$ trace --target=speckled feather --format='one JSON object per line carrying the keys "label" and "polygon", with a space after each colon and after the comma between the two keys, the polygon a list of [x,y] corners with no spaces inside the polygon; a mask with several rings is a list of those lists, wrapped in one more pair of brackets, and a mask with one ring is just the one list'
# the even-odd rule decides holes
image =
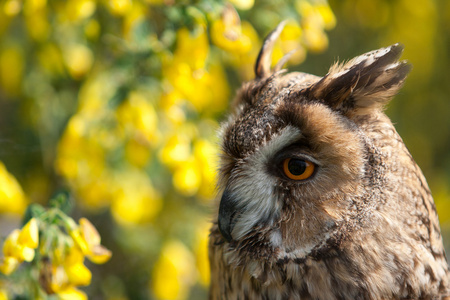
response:
{"label": "speckled feather", "polygon": [[[406,62],[398,61],[403,48],[398,44],[362,55],[342,65],[334,65],[326,76],[321,78],[310,74],[273,71],[266,65],[271,51],[271,45],[281,30],[279,26],[265,43],[257,63],[255,80],[243,85],[236,97],[231,115],[221,129],[222,145],[220,189],[231,207],[221,211],[229,220],[226,234],[222,234],[216,222],[212,225],[209,247],[211,270],[210,299],[445,299],[449,294],[449,273],[433,199],[425,179],[394,127],[382,110],[384,106],[400,89],[411,67]],[[314,176],[302,182],[292,181],[282,175],[278,167],[280,159],[291,154],[300,155],[313,161],[317,166]],[[219,208],[214,218],[220,220]]]}

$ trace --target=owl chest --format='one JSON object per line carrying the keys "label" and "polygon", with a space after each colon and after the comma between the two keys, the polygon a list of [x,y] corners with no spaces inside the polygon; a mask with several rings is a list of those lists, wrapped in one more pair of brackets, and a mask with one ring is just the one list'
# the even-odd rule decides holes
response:
{"label": "owl chest", "polygon": [[224,253],[220,251],[214,251],[212,257],[212,275],[210,295],[210,299],[299,299],[303,300],[316,299],[373,299],[367,286],[364,282],[367,278],[357,270],[352,262],[342,257],[330,257],[322,259],[310,258],[273,261],[270,257],[242,261],[235,253]]}
{"label": "owl chest", "polygon": [[281,264],[270,265],[264,264],[258,267],[251,263],[247,266],[243,267],[231,267],[219,272],[222,276],[221,280],[216,281],[222,284],[211,290],[211,299],[300,299],[304,300],[317,299],[371,299],[368,293],[362,289],[356,278],[340,278],[341,274],[333,274],[331,270],[322,262],[318,261],[305,261],[300,263],[296,262]]}
{"label": "owl chest", "polygon": [[336,250],[326,253],[321,257],[310,257],[275,261],[270,258],[244,259],[236,253],[217,251],[212,252],[211,279],[210,299],[298,299],[302,300],[377,299],[441,299],[439,296],[448,284],[445,264],[437,264],[425,261],[418,256],[413,258],[402,255],[396,256],[394,248],[390,251],[383,251],[384,260],[373,252],[373,256],[363,247],[356,247],[349,250],[340,251]]}

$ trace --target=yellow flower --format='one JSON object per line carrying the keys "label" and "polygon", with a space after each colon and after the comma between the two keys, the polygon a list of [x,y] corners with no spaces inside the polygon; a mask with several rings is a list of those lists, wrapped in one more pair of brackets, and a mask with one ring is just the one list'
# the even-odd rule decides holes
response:
{"label": "yellow flower", "polygon": [[192,108],[199,112],[206,111],[211,112],[218,111],[224,107],[228,97],[228,88],[225,74],[221,65],[217,64],[208,66],[207,61],[209,50],[209,44],[205,28],[199,24],[192,33],[186,28],[181,28],[177,33],[177,47],[174,53],[173,57],[165,56],[163,60],[163,76],[170,84],[173,89],[170,93],[175,93],[175,99],[178,101],[182,99],[188,101]]}
{"label": "yellow flower", "polygon": [[[186,196],[191,196],[199,192],[202,197],[210,199],[214,193],[215,183],[215,171],[216,165],[215,161],[216,153],[215,147],[208,141],[201,139],[196,141],[193,146],[193,153],[191,150],[191,138],[198,134],[196,133],[189,133],[189,129],[184,128],[184,132],[180,131],[176,134],[170,137],[160,153],[161,161],[169,167],[173,173],[173,185],[180,193]],[[217,124],[204,122],[206,126],[217,127]]]}
{"label": "yellow flower", "polygon": [[189,160],[179,164],[174,173],[173,178],[173,184],[176,189],[182,194],[186,196],[193,196],[198,190],[200,186],[201,182],[201,171],[198,162],[193,158]]}
{"label": "yellow flower", "polygon": [[186,119],[186,115],[184,111],[181,106],[183,100],[183,96],[176,90],[171,91],[163,94],[159,101],[159,107],[163,112],[165,117],[169,122],[169,123],[175,127],[177,127],[185,123]]}
{"label": "yellow flower", "polygon": [[[111,251],[107,249],[100,244],[101,238],[98,232],[94,226],[90,221],[85,218],[81,218],[79,221],[79,227],[75,225],[70,225],[74,228],[68,231],[80,251],[75,251],[75,249],[72,249],[68,258],[68,260],[73,262],[68,264],[76,264],[81,261],[84,254],[88,259],[97,264],[102,264],[109,260],[112,255]],[[77,268],[81,268],[78,265]]]}
{"label": "yellow flower", "polygon": [[103,246],[101,245],[94,245],[91,250],[91,254],[87,255],[88,259],[94,263],[98,264],[102,264],[106,262],[111,258],[112,254],[112,252]]}
{"label": "yellow flower", "polygon": [[108,0],[108,7],[110,11],[112,14],[121,16],[124,15],[131,9],[132,5],[132,1],[130,0]]}
{"label": "yellow flower", "polygon": [[302,63],[306,57],[306,52],[304,48],[301,44],[301,38],[303,34],[303,30],[297,22],[293,20],[289,20],[286,24],[282,32],[281,32],[279,41],[276,45],[273,52],[272,59],[272,63],[273,65],[277,64],[282,57],[287,53],[293,50],[295,51],[291,56],[288,62],[296,65]]}
{"label": "yellow flower", "polygon": [[306,0],[298,0],[295,2],[295,6],[297,11],[302,18],[306,18],[316,13],[313,5],[310,1]]}
{"label": "yellow flower", "polygon": [[177,33],[177,47],[174,53],[175,64],[182,62],[186,63],[191,70],[195,71],[201,69],[205,67],[206,60],[209,53],[209,43],[207,35],[206,30],[203,26],[197,26],[195,31],[191,33],[187,28],[181,28]]}
{"label": "yellow flower", "polygon": [[0,300],[8,300],[8,296],[7,291],[2,289],[1,287],[0,290]]}
{"label": "yellow flower", "polygon": [[[3,8],[5,15],[9,16],[13,16],[17,15],[20,11],[22,7],[22,5],[21,1],[17,0],[7,0],[4,5]],[[1,296],[0,298],[1,300]]]}
{"label": "yellow flower", "polygon": [[[336,25],[336,18],[328,3],[321,3],[316,6],[316,9],[319,15],[321,16],[324,23],[324,27],[326,30],[330,30],[334,28]],[[378,10],[378,5],[377,8]]]}
{"label": "yellow flower", "polygon": [[67,275],[68,280],[72,285],[79,286],[85,286],[90,284],[91,282],[92,275],[89,269],[84,265],[82,261],[72,264],[67,264],[64,268]]}
{"label": "yellow flower", "polygon": [[158,214],[162,207],[162,200],[158,192],[154,189],[152,184],[146,173],[137,169],[131,169],[133,170],[122,171],[118,176],[116,186],[116,191],[114,192],[111,207],[111,212],[116,221],[125,225],[131,225],[144,223],[153,220]]}
{"label": "yellow flower", "polygon": [[165,144],[160,153],[161,161],[165,164],[172,168],[176,168],[179,164],[188,160],[191,154],[190,138],[188,134],[179,133],[173,135],[169,137]]}
{"label": "yellow flower", "polygon": [[149,102],[146,96],[139,92],[134,91],[129,94],[127,99],[117,108],[116,114],[120,125],[130,132],[137,134],[143,139],[152,143],[156,142],[158,137],[157,130],[158,118],[155,109]]}
{"label": "yellow flower", "polygon": [[[217,147],[209,141],[204,139],[199,139],[194,144],[194,155],[199,165],[201,173],[201,184],[199,188],[198,194],[204,198],[205,200],[209,200],[213,198],[215,194],[216,178],[216,171],[218,167],[218,151]],[[217,127],[217,124],[211,124],[211,126]]]}
{"label": "yellow flower", "polygon": [[[51,291],[52,293],[56,293],[64,289],[68,286],[68,278],[63,266],[61,265],[53,265],[49,264],[48,268],[50,269],[49,273],[50,273],[48,277],[44,277],[44,282],[40,283],[45,286],[45,289]],[[46,282],[45,279],[49,279],[50,282]]]}
{"label": "yellow flower", "polygon": [[81,185],[91,183],[91,178],[96,178],[96,180],[100,180],[105,168],[104,157],[104,150],[101,145],[98,144],[99,141],[90,141],[89,138],[72,135],[67,129],[60,141],[58,149],[58,157],[56,161],[56,167],[59,172],[68,179],[76,180]]}
{"label": "yellow flower", "polygon": [[161,250],[161,255],[155,265],[153,271],[151,286],[153,293],[157,299],[174,300],[179,300],[186,299],[188,295],[190,287],[194,284],[196,275],[194,260],[192,254],[180,241],[173,240],[166,243]]}
{"label": "yellow flower", "polygon": [[[51,263],[55,264],[56,265],[62,265],[65,259],[67,250],[67,246],[66,245],[61,243],[61,244],[53,246],[51,249]],[[44,241],[40,249],[40,252],[42,256],[48,255],[48,250],[49,250],[46,246]],[[46,263],[50,264],[50,261]]]}
{"label": "yellow flower", "polygon": [[137,138],[132,138],[125,144],[125,157],[128,162],[135,166],[142,168],[146,166],[151,156],[150,146],[147,142]]}
{"label": "yellow flower", "polygon": [[328,38],[324,31],[326,29],[328,30],[333,28],[336,22],[335,17],[331,9],[327,3],[321,2],[315,5],[305,0],[298,0],[296,3],[297,10],[302,17],[302,27],[304,30],[304,44],[311,52],[323,52],[328,46]]}
{"label": "yellow flower", "polygon": [[89,72],[92,66],[94,59],[92,52],[87,46],[80,44],[75,44],[67,47],[64,51],[64,60],[70,75],[75,79],[79,79],[85,76],[87,72]]}
{"label": "yellow flower", "polygon": [[6,168],[2,162],[0,162],[0,212],[9,212],[13,213],[20,214],[25,210],[26,203],[27,201],[25,197],[24,193],[21,187],[15,178],[8,172]]}
{"label": "yellow flower", "polygon": [[19,237],[21,233],[20,229],[15,229],[9,234],[4,243],[3,248],[3,252],[6,257],[14,257],[20,262],[26,261],[29,262],[33,260],[35,255],[35,250],[20,243],[19,241]]}
{"label": "yellow flower", "polygon": [[84,286],[90,284],[92,277],[90,270],[84,265],[84,255],[78,247],[73,246],[67,249],[63,259],[59,265],[54,262],[49,266],[51,274],[49,283],[45,283],[48,289],[55,293],[62,293],[69,288],[82,285]]}
{"label": "yellow flower", "polygon": [[32,248],[34,249],[38,247],[39,239],[39,233],[37,220],[35,218],[31,218],[25,225],[20,232],[20,233],[18,237],[18,243],[26,247]]}
{"label": "yellow flower", "polygon": [[298,12],[302,17],[302,22],[310,24],[314,24],[313,27],[317,27],[323,29],[329,30],[335,27],[336,23],[336,19],[331,9],[327,3],[323,1],[314,4],[308,1],[304,0],[297,0],[295,4],[296,8]]}
{"label": "yellow flower", "polygon": [[93,0],[68,0],[66,3],[66,14],[70,21],[77,21],[85,19],[90,17],[95,12],[96,8],[96,2]]}
{"label": "yellow flower", "polygon": [[83,253],[88,257],[88,259],[97,264],[102,264],[109,260],[112,255],[111,251],[100,245],[101,241],[101,238],[98,232],[91,222],[85,218],[81,218],[79,221],[82,236],[86,242],[87,246],[87,252]]}
{"label": "yellow flower", "polygon": [[252,47],[251,39],[242,32],[241,24],[238,13],[236,11],[232,6],[226,6],[223,12],[221,17],[213,22],[211,28],[211,38],[213,43],[219,47],[227,51],[235,53],[246,53],[250,51]]}
{"label": "yellow flower", "polygon": [[96,209],[104,207],[111,203],[113,190],[111,188],[114,184],[114,175],[109,169],[105,159],[108,153],[122,144],[122,136],[120,130],[108,129],[102,127],[100,122],[93,120],[85,115],[91,114],[90,107],[87,112],[80,112],[70,119],[69,123],[58,145],[57,154],[55,165],[56,170],[67,179],[84,204],[89,208]]}
{"label": "yellow flower", "polygon": [[99,36],[100,32],[100,25],[98,21],[94,19],[92,19],[85,25],[84,30],[84,32],[86,37],[92,40],[97,40]]}
{"label": "yellow flower", "polygon": [[24,4],[24,10],[25,14],[33,14],[40,10],[44,9],[46,7],[47,1],[45,0],[26,0]]}
{"label": "yellow flower", "polygon": [[218,64],[209,66],[209,70],[200,69],[196,70],[192,70],[187,63],[181,63],[177,65],[176,72],[168,75],[172,76],[169,79],[174,88],[181,94],[183,98],[189,102],[196,111],[200,112],[207,111],[208,113],[219,111],[224,108],[229,92],[225,74],[221,65]]}
{"label": "yellow flower", "polygon": [[231,0],[229,1],[239,9],[244,10],[248,10],[252,8],[254,4],[254,0]]}
{"label": "yellow flower", "polygon": [[67,288],[62,290],[57,293],[59,299],[62,300],[86,300],[88,299],[87,295],[83,292],[71,286]]}
{"label": "yellow flower", "polygon": [[[18,259],[14,257],[7,256],[5,257],[0,259],[0,272],[1,272],[6,275],[10,275],[11,273],[15,271],[20,263]],[[0,298],[1,300],[1,296]]]}
{"label": "yellow flower", "polygon": [[254,75],[254,63],[256,59],[259,52],[260,46],[259,35],[250,23],[242,20],[241,24],[241,28],[242,36],[248,37],[252,46],[250,51],[242,53],[231,53],[230,57],[228,57],[234,67],[240,71],[243,79],[248,80],[253,79]]}
{"label": "yellow flower", "polygon": [[17,252],[16,247],[17,249],[17,242],[20,232],[20,230],[18,229],[14,229],[7,237],[4,242],[3,247],[3,252],[5,256],[10,256],[15,257],[15,252]]}
{"label": "yellow flower", "polygon": [[[187,28],[181,28],[177,33],[177,47],[172,58],[168,57],[165,57],[164,62],[165,65],[163,69],[164,75],[173,84],[178,76],[186,75],[193,76],[193,72],[204,69],[209,51],[209,44],[205,29],[201,26],[198,26],[196,31],[191,33]],[[196,74],[197,78],[200,74]]]}
{"label": "yellow flower", "polygon": [[328,46],[328,38],[323,29],[315,27],[311,27],[307,25],[307,26],[304,27],[304,39],[306,47],[312,52],[319,53],[325,50]]}
{"label": "yellow flower", "polygon": [[280,39],[283,41],[298,41],[300,38],[302,34],[302,30],[298,23],[297,22],[293,20],[289,20],[285,25],[280,35]]}
{"label": "yellow flower", "polygon": [[69,230],[69,233],[76,245],[78,246],[82,253],[87,253],[89,250],[89,246],[87,242],[84,238],[81,232],[80,228],[76,228],[72,230]]}

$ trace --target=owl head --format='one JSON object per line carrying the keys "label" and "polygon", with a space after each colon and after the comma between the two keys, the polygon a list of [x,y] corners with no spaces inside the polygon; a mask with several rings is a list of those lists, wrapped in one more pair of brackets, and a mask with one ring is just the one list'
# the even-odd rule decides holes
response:
{"label": "owl head", "polygon": [[265,40],[255,66],[255,79],[244,84],[237,94],[230,117],[221,128],[222,145],[220,186],[223,192],[220,200],[218,216],[218,226],[224,241],[243,249],[258,249],[258,252],[277,251],[289,255],[308,253],[332,237],[337,238],[335,232],[345,235],[345,229],[353,226],[383,200],[379,198],[384,182],[389,180],[383,154],[373,145],[378,131],[390,130],[391,124],[383,112],[383,108],[401,87],[410,69],[410,65],[399,60],[403,47],[397,44],[361,55],[343,64],[334,64],[324,78],[300,72],[287,73],[280,69],[288,57],[283,58],[274,68],[270,68],[272,47],[283,28],[281,23]]}

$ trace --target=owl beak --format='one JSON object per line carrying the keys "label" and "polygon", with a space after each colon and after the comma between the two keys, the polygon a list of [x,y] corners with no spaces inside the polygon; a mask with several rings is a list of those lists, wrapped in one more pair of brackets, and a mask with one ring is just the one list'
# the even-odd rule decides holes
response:
{"label": "owl beak", "polygon": [[223,237],[229,242],[233,239],[231,233],[234,227],[235,223],[233,220],[236,213],[236,202],[233,198],[231,193],[226,189],[223,194],[221,200],[220,204],[219,209],[218,223],[219,229]]}

